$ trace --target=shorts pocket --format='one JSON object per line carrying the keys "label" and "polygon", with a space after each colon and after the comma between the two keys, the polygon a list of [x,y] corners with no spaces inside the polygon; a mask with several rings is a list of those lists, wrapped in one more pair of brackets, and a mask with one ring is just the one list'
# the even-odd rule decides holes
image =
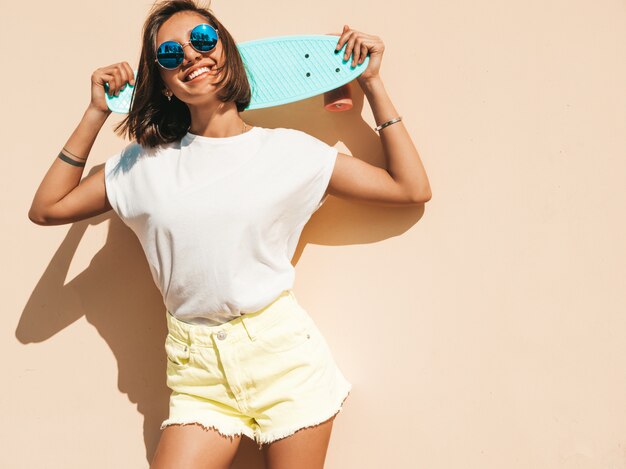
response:
{"label": "shorts pocket", "polygon": [[191,350],[190,345],[176,338],[168,333],[165,342],[165,349],[168,366],[172,366],[176,368],[180,368],[188,366],[191,360]]}
{"label": "shorts pocket", "polygon": [[269,353],[276,353],[288,351],[305,344],[309,342],[311,338],[311,326],[309,322],[298,317],[287,321],[277,323],[261,331],[255,338],[254,343],[260,348]]}

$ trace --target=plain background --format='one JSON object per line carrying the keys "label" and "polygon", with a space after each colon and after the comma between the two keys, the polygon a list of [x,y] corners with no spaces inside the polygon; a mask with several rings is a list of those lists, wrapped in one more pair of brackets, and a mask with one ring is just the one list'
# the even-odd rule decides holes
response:
{"label": "plain background", "polygon": [[[210,7],[239,42],[278,35],[339,33],[343,25],[381,37],[386,46],[380,75],[419,151],[431,181],[433,197],[424,207],[392,208],[356,203],[330,197],[306,228],[297,251],[296,295],[326,335],[338,363],[355,388],[335,422],[326,468],[626,469],[626,238],[624,182],[626,171],[626,3],[615,0],[473,1],[256,2],[215,0]],[[147,468],[159,438],[158,424],[166,417],[168,392],[164,382],[164,307],[135,236],[112,212],[71,225],[41,228],[28,220],[27,213],[38,184],[78,122],[89,101],[89,78],[94,68],[125,60],[135,66],[139,55],[141,26],[152,2],[58,0],[54,2],[3,2],[0,33],[5,52],[1,74],[3,155],[2,188],[3,330],[0,341],[2,366],[0,466],[15,468]],[[384,157],[371,111],[357,83],[353,82],[354,109],[339,114],[323,110],[323,97],[241,115],[252,125],[299,128],[365,161],[383,167]],[[97,169],[126,143],[111,131],[119,116],[111,115],[94,145],[84,176]],[[262,460],[253,443],[244,438],[234,468],[263,468]]]}

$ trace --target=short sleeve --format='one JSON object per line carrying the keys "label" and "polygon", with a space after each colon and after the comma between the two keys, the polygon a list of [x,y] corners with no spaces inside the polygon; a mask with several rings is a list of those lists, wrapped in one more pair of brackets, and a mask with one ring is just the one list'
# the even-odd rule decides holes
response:
{"label": "short sleeve", "polygon": [[297,149],[298,154],[296,159],[303,174],[305,197],[304,206],[305,204],[306,215],[311,215],[320,208],[327,198],[323,196],[328,187],[339,151],[334,147],[315,137],[301,131],[297,131],[300,135],[300,143]]}
{"label": "short sleeve", "polygon": [[121,219],[125,222],[131,216],[133,195],[129,193],[133,188],[130,173],[131,168],[135,165],[141,152],[141,146],[134,142],[129,144],[117,153],[111,156],[105,161],[104,172],[105,189],[108,200],[112,208]]}
{"label": "short sleeve", "polygon": [[116,168],[119,168],[119,163],[121,155],[121,152],[120,152],[110,157],[105,161],[104,174],[106,196],[113,210],[119,215],[119,209],[117,193],[118,193],[118,186],[116,182]]}

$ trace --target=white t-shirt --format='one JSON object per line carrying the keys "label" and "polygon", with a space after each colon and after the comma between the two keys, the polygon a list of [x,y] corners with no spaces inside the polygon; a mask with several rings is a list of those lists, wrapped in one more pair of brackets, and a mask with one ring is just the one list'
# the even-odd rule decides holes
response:
{"label": "white t-shirt", "polygon": [[223,138],[204,137],[188,133],[179,141],[148,150],[134,141],[105,161],[105,183],[108,200],[120,218],[137,236],[146,255],[153,278],[162,295],[168,311],[177,318],[188,323],[217,325],[266,306],[284,290],[293,287],[295,274],[291,261],[304,226],[314,212],[322,205],[338,152],[336,148],[302,131],[284,128],[265,128],[256,126],[242,134]]}

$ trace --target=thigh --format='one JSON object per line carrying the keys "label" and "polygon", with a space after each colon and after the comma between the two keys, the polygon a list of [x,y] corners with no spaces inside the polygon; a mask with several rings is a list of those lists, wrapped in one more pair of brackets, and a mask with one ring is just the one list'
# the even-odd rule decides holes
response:
{"label": "thigh", "polygon": [[166,427],[162,432],[150,469],[228,469],[234,458],[241,439],[240,435],[229,437],[223,436],[213,429],[206,429],[198,424],[192,424],[178,425],[174,424]]}
{"label": "thigh", "polygon": [[268,469],[323,469],[331,434],[333,424],[335,416],[318,425],[305,428],[297,431],[293,434],[285,438],[272,442],[263,448],[264,459]]}

